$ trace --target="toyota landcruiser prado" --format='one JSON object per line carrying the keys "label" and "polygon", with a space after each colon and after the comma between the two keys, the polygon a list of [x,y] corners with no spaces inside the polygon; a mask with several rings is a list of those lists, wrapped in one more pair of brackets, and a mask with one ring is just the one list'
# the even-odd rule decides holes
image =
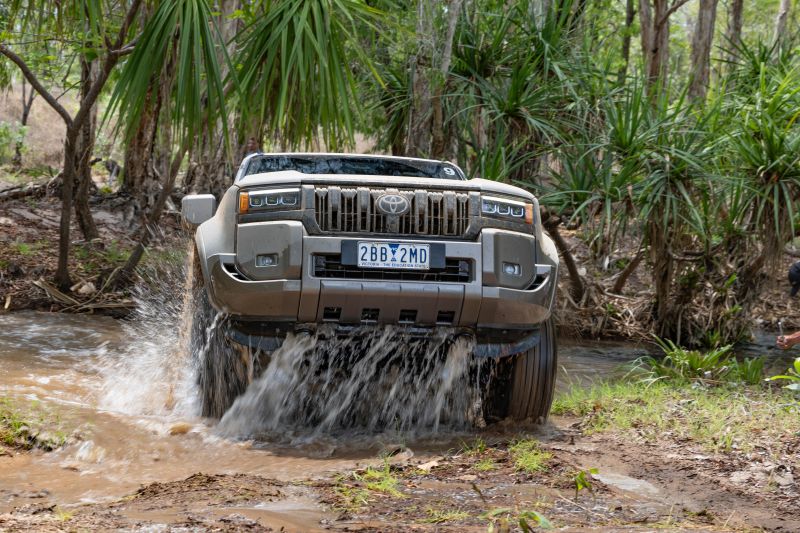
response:
{"label": "toyota landcruiser prado", "polygon": [[[195,258],[198,317],[193,335],[206,335],[220,315],[228,323],[222,344],[270,353],[279,347],[288,333],[311,332],[324,325],[342,329],[367,324],[399,326],[415,334],[444,329],[474,338],[473,358],[502,358],[506,375],[497,377],[504,386],[487,388],[498,416],[542,421],[551,405],[556,369],[556,343],[551,315],[557,283],[558,258],[554,243],[543,232],[537,199],[529,192],[507,184],[479,179],[467,179],[461,169],[449,162],[384,156],[304,153],[257,154],[244,158],[233,184],[217,203],[213,195],[188,195],[181,201],[184,223],[195,230]],[[226,357],[224,346],[205,364],[216,367],[200,375],[204,415],[221,416],[253,376],[229,361],[213,360]]]}

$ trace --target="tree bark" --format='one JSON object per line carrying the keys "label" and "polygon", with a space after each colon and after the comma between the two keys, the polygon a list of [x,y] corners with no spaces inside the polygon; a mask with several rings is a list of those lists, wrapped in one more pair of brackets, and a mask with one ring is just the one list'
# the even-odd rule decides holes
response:
{"label": "tree bark", "polygon": [[778,14],[776,18],[775,25],[774,37],[773,41],[778,49],[782,48],[786,41],[786,32],[787,24],[791,8],[791,0],[781,0]]}
{"label": "tree bark", "polygon": [[129,195],[132,199],[134,213],[138,214],[146,211],[155,203],[158,193],[158,181],[152,171],[152,157],[161,105],[161,100],[158,95],[158,89],[152,86],[158,80],[152,80],[150,89],[147,94],[135,133],[126,146],[123,163],[123,177],[121,191]]}
{"label": "tree bark", "polygon": [[669,19],[674,12],[688,2],[688,0],[673,0],[671,4],[666,0],[639,0],[640,12],[641,40],[648,86],[652,97],[666,86],[668,79],[669,55],[669,42],[670,26]]}
{"label": "tree bark", "polygon": [[630,53],[632,38],[632,29],[635,18],[636,12],[634,0],[626,0],[626,13],[624,35],[623,33],[622,51],[623,65],[618,74],[618,84],[622,85],[627,77],[630,61]]}
{"label": "tree bark", "polygon": [[691,80],[689,90],[689,97],[694,100],[700,101],[705,99],[709,83],[710,57],[715,25],[718,0],[700,0],[697,21],[692,41],[691,64]]}
{"label": "tree bark", "polygon": [[728,11],[728,24],[726,34],[726,47],[729,47],[728,59],[729,64],[735,62],[738,58],[738,48],[741,44],[741,37],[743,25],[743,18],[744,0],[731,0]]}
{"label": "tree bark", "polygon": [[583,298],[585,291],[585,287],[582,276],[580,274],[575,260],[566,241],[560,233],[558,228],[561,223],[560,217],[546,214],[543,225],[548,233],[552,238],[557,248],[563,259],[569,275],[570,285],[570,294],[577,303]]}
{"label": "tree bark", "polygon": [[[88,200],[92,183],[90,162],[95,142],[97,110],[96,104],[92,102],[90,114],[81,126],[76,148],[76,191],[74,204],[77,220],[85,240],[90,241],[99,237],[99,233],[90,211]],[[81,96],[84,100],[96,76],[96,62],[88,62],[82,57],[81,62]]]}
{"label": "tree bark", "polygon": [[412,102],[406,146],[406,155],[412,157],[429,156],[431,149],[431,126],[432,122],[431,93],[431,84],[430,75],[432,71],[432,63],[434,47],[434,3],[426,0],[418,0],[418,6],[416,36],[418,44],[417,52],[412,61],[411,69],[412,73]]}
{"label": "tree bark", "polygon": [[440,76],[432,103],[433,114],[432,119],[432,135],[431,158],[443,160],[447,144],[445,136],[444,120],[443,99],[447,84],[452,56],[453,41],[458,20],[461,10],[463,0],[451,0],[448,5],[447,22],[447,30],[439,73]]}

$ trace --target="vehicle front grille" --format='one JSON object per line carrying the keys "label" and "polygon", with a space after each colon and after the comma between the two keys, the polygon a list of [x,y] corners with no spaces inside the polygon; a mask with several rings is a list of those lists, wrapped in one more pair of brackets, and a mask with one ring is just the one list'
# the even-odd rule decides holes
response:
{"label": "vehicle front grille", "polygon": [[430,270],[426,271],[414,270],[360,268],[354,265],[342,265],[340,254],[329,254],[327,255],[314,255],[314,276],[320,278],[350,279],[407,281],[442,282],[452,282],[469,283],[472,279],[472,260],[447,258],[443,269]]}
{"label": "vehicle front grille", "polygon": [[[321,231],[326,232],[360,233],[460,237],[464,235],[469,224],[469,192],[415,190],[379,189],[363,187],[330,187],[316,187],[314,191],[314,204],[316,221]],[[378,198],[388,194],[400,195],[408,201],[410,209],[402,215],[384,214],[378,208]]]}

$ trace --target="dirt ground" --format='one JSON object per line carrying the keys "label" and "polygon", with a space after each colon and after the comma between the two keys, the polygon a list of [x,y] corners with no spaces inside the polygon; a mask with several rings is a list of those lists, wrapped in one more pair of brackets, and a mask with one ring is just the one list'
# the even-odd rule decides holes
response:
{"label": "dirt ground", "polygon": [[560,417],[526,435],[544,463],[526,471],[512,445],[520,436],[510,428],[496,428],[479,433],[474,440],[447,449],[415,451],[404,447],[358,471],[310,472],[306,481],[285,482],[240,472],[221,475],[196,474],[179,481],[149,484],[121,499],[107,503],[51,505],[28,504],[0,516],[0,531],[67,531],[119,529],[155,531],[363,531],[399,532],[412,531],[520,531],[553,528],[563,531],[797,531],[800,524],[799,493],[790,473],[733,453],[712,454],[666,438],[659,445],[641,443],[629,434],[582,434],[580,418]]}

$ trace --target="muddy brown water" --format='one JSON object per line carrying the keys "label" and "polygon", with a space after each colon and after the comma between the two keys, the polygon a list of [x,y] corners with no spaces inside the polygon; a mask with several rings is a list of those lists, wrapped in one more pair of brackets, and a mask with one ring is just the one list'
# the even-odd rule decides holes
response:
{"label": "muddy brown water", "polygon": [[[164,309],[155,309],[151,319],[135,324],[102,317],[28,312],[0,316],[0,394],[20,405],[34,405],[70,437],[68,445],[53,452],[0,456],[0,514],[29,503],[75,504],[117,499],[150,482],[179,480],[198,472],[209,474],[244,472],[285,481],[311,480],[336,471],[346,471],[375,460],[380,451],[398,445],[396,436],[387,434],[346,440],[330,438],[298,439],[282,444],[228,440],[216,435],[214,425],[198,416],[192,375],[180,349],[181,329],[157,318]],[[647,352],[645,347],[622,343],[576,341],[562,338],[559,356],[559,388],[571,382],[584,383],[625,372],[624,365]],[[298,516],[313,524],[323,513],[313,501],[300,496],[267,509],[252,509],[251,513],[268,513],[275,520],[290,523]],[[416,442],[402,442],[421,456],[452,448],[464,439],[465,435],[444,433]],[[749,353],[767,353],[771,366],[783,370],[789,356],[766,348],[773,338],[763,334],[756,345],[748,347]]]}

